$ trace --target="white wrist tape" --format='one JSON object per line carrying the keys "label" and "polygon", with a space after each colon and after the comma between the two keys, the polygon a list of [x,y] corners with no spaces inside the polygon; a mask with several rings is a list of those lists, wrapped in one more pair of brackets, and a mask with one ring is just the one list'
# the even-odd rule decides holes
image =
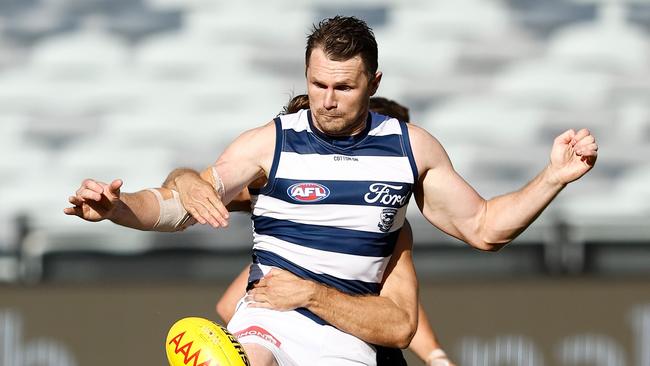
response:
{"label": "white wrist tape", "polygon": [[213,184],[218,194],[220,199],[223,199],[224,197],[225,192],[225,188],[222,180],[217,171],[216,167],[212,167],[211,170],[213,180]]}
{"label": "white wrist tape", "polygon": [[166,199],[163,198],[161,193],[156,189],[147,189],[154,194],[158,201],[160,209],[159,218],[153,228],[157,231],[163,231],[167,232],[172,231],[178,231],[184,229],[194,222],[190,222],[191,216],[184,208],[180,200],[178,192],[174,190],[171,190],[172,194],[172,198]]}
{"label": "white wrist tape", "polygon": [[430,366],[449,366],[450,364],[446,354],[441,348],[437,348],[432,351],[427,357],[427,365]]}

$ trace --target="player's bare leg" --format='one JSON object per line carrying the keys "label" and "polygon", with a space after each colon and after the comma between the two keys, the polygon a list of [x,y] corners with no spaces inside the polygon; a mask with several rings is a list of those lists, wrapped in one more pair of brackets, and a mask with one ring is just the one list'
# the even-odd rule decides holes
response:
{"label": "player's bare leg", "polygon": [[251,343],[246,344],[242,344],[245,350],[251,365],[252,366],[278,366],[277,362],[271,351],[264,347],[257,344]]}

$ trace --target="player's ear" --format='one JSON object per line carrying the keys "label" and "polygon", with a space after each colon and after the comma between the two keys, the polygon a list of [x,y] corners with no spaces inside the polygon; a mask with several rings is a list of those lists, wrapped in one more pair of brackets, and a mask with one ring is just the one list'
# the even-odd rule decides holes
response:
{"label": "player's ear", "polygon": [[369,82],[370,96],[374,96],[378,89],[383,75],[382,72],[377,71]]}

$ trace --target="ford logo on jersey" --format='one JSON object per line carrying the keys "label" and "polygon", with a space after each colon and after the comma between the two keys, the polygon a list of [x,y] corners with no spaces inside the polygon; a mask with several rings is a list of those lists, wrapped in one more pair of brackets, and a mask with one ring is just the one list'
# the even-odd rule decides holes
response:
{"label": "ford logo on jersey", "polygon": [[288,195],[295,201],[306,202],[315,202],[320,201],[326,198],[330,195],[330,190],[326,186],[316,183],[297,183],[290,186],[287,190]]}

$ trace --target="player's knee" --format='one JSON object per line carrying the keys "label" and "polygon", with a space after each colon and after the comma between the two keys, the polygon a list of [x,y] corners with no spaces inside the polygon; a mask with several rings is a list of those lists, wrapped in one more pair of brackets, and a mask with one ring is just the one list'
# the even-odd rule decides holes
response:
{"label": "player's knee", "polygon": [[251,365],[252,366],[279,366],[272,352],[266,348],[257,344],[248,343],[246,344],[242,344],[245,350]]}

